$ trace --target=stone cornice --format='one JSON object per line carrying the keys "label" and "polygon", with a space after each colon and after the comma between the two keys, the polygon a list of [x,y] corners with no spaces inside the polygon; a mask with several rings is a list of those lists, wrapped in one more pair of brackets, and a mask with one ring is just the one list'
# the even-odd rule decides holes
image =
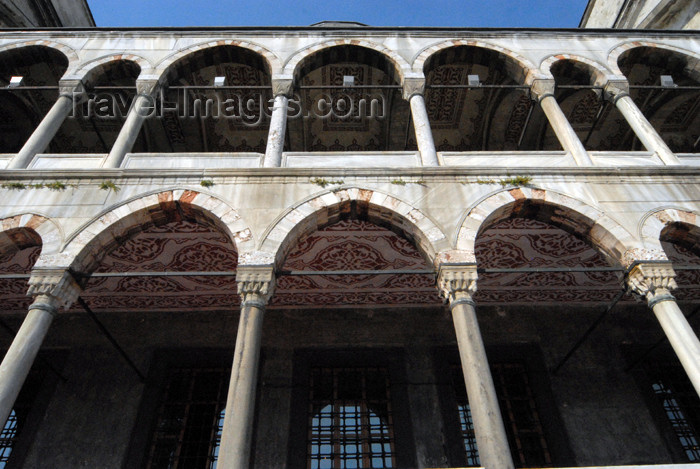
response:
{"label": "stone cornice", "polygon": [[29,281],[29,285],[27,295],[34,297],[41,295],[45,295],[51,297],[56,302],[58,306],[68,309],[77,298],[82,290],[80,286],[71,273],[64,269],[33,269]]}
{"label": "stone cornice", "polygon": [[241,298],[241,307],[248,305],[264,308],[271,297],[275,286],[274,266],[239,266],[236,275],[236,280],[238,287],[238,292]]}
{"label": "stone cornice", "polygon": [[464,300],[471,301],[471,297],[476,291],[476,285],[478,277],[476,264],[441,264],[438,269],[438,287],[442,295],[452,304],[457,301]]}
{"label": "stone cornice", "polygon": [[656,262],[645,262],[639,263],[633,266],[627,276],[627,282],[630,290],[637,294],[646,298],[649,303],[650,307],[661,300],[668,299],[673,299],[670,291],[678,287],[675,281],[675,272],[670,261],[658,261]]}

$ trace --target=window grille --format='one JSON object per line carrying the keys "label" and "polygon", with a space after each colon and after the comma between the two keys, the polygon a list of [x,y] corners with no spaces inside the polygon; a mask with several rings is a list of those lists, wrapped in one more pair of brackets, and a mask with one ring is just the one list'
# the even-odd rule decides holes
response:
{"label": "window grille", "polygon": [[[521,363],[497,363],[490,367],[512,455],[516,467],[552,467],[552,460],[528,377],[525,365]],[[480,465],[472,421],[463,377],[460,366],[454,366],[452,376],[467,465],[472,467]]]}
{"label": "window grille", "polygon": [[27,377],[20,393],[11,412],[0,433],[0,469],[4,469],[10,461],[10,457],[14,448],[15,448],[32,406],[41,387],[41,383],[45,374],[45,370],[41,370],[32,369]]}
{"label": "window grille", "polygon": [[666,416],[689,462],[700,462],[700,400],[680,363],[664,361],[650,361],[646,363],[647,371],[651,378],[651,386],[657,400],[661,405]]}
{"label": "window grille", "polygon": [[225,407],[230,373],[230,368],[178,368],[171,371],[165,389],[165,394],[158,411],[158,417],[146,467],[154,469],[166,468],[171,469],[216,469],[218,454],[225,411]]}
{"label": "window grille", "polygon": [[307,469],[349,469],[372,468],[392,468],[396,467],[392,410],[391,405],[388,372],[382,368],[315,368],[311,370],[309,406],[308,410],[309,428],[307,450]]}

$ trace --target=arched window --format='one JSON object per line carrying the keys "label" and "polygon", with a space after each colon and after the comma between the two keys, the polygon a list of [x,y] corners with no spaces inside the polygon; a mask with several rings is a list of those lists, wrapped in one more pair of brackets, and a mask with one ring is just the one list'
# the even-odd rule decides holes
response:
{"label": "arched window", "polygon": [[387,370],[382,368],[315,368],[311,371],[307,468],[312,469],[392,468],[396,467],[393,432],[393,422]]}

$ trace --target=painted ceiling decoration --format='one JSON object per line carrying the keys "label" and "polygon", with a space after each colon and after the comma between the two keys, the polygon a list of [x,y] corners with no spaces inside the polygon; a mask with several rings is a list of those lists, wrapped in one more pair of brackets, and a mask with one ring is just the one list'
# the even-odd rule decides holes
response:
{"label": "painted ceiling decoration", "polygon": [[[431,270],[430,266],[414,246],[403,237],[387,229],[366,221],[350,219],[338,222],[316,231],[300,240],[285,260],[282,271],[326,271],[407,270],[412,271]],[[345,275],[281,276],[277,282],[277,287],[271,303],[273,307],[292,307],[305,306],[312,307],[372,305],[433,305],[441,303],[435,284],[434,276],[422,274],[374,274],[370,275]]]}
{"label": "painted ceiling decoration", "polygon": [[[313,232],[299,240],[284,261],[270,305],[273,309],[305,308],[384,307],[435,306],[443,303],[436,288],[434,275],[422,273],[381,274],[382,270],[431,271],[432,267],[409,240],[391,230],[363,220],[345,219]],[[106,255],[97,269],[98,273],[128,272],[236,272],[237,253],[229,238],[217,229],[188,221],[178,221],[150,228],[133,236]],[[137,276],[95,277],[89,279],[82,296],[93,311],[129,312],[210,310],[219,311],[237,310],[239,303],[235,275],[215,276]],[[496,223],[481,233],[475,245],[478,264],[481,269],[611,267],[607,260],[585,241],[554,226],[534,219],[511,218]],[[475,301],[479,304],[609,304],[622,287],[621,272],[532,272],[480,273]],[[664,250],[677,267],[678,290],[674,293],[680,301],[700,301],[700,270],[684,270],[681,266],[700,265],[700,258],[679,242],[663,242]],[[40,252],[36,239],[23,230],[15,230],[15,245],[30,247],[8,251],[0,256],[0,274],[29,274]],[[0,301],[7,312],[25,312],[29,305],[26,278],[0,279]],[[375,271],[379,273],[355,275],[289,275],[290,271],[313,272],[336,271]],[[637,301],[626,293],[623,302]],[[80,306],[74,305],[71,311],[80,312]]]}

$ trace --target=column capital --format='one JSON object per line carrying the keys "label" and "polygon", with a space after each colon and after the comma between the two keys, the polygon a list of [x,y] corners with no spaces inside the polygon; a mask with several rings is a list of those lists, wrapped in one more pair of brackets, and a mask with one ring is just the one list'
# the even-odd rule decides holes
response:
{"label": "column capital", "polygon": [[675,281],[675,272],[670,261],[657,261],[655,262],[641,262],[633,265],[627,276],[627,282],[631,291],[646,298],[650,307],[661,301],[673,299],[670,291],[678,287]]}
{"label": "column capital", "polygon": [[157,79],[137,79],[136,84],[137,94],[150,96],[154,94],[158,87],[159,83]]}
{"label": "column capital", "polygon": [[78,297],[82,289],[70,271],[66,269],[50,269],[34,268],[31,273],[27,295],[34,297],[41,295],[45,295],[49,297],[58,305],[67,310]]}
{"label": "column capital", "polygon": [[79,79],[61,79],[58,85],[59,91],[59,95],[64,95],[72,98],[76,94],[81,94],[85,92],[85,87],[83,82]]}
{"label": "column capital", "polygon": [[629,82],[625,79],[610,79],[605,85],[603,90],[604,94],[604,99],[610,101],[614,104],[619,98],[629,95]]}
{"label": "column capital", "polygon": [[449,302],[452,306],[461,302],[473,303],[472,296],[476,291],[476,285],[478,276],[476,264],[441,264],[438,268],[438,286],[441,293]]}
{"label": "column capital", "polygon": [[274,75],[271,79],[271,87],[272,85],[273,96],[284,95],[282,96],[291,97],[293,93],[293,87],[294,83],[293,76],[289,75]]}
{"label": "column capital", "polygon": [[417,77],[405,77],[402,84],[402,94],[404,99],[408,101],[414,95],[424,95],[425,89],[425,78],[422,76]]}
{"label": "column capital", "polygon": [[252,305],[260,308],[264,308],[272,295],[275,285],[274,266],[238,266],[236,274],[236,280],[238,287],[238,292],[241,298],[241,306]]}
{"label": "column capital", "polygon": [[536,78],[531,81],[530,86],[530,90],[531,98],[535,101],[540,101],[548,96],[554,96],[554,93],[556,84],[554,78]]}

